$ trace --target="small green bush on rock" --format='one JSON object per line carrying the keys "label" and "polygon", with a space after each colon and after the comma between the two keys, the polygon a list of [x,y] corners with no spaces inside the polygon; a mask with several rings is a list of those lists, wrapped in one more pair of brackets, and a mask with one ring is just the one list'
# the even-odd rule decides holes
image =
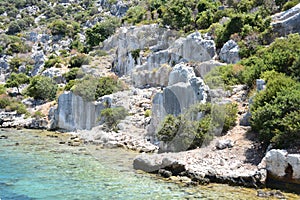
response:
{"label": "small green bush on rock", "polygon": [[36,99],[47,100],[52,100],[55,98],[57,90],[57,86],[56,84],[51,78],[43,76],[36,76],[32,78],[28,87],[26,91],[26,94]]}
{"label": "small green bush on rock", "polygon": [[125,118],[128,114],[127,110],[123,107],[117,107],[113,108],[107,108],[101,111],[101,113],[100,117],[102,117],[103,118],[106,125],[112,130],[112,129],[116,129],[117,124],[122,120],[125,119]]}

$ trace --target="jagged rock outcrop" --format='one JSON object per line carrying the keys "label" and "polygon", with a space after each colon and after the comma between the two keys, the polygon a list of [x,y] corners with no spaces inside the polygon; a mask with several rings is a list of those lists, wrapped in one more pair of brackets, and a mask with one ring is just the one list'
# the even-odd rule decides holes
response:
{"label": "jagged rock outcrop", "polygon": [[67,72],[68,71],[64,68],[58,68],[52,67],[48,69],[47,69],[42,72],[42,75],[52,78],[56,83],[61,84],[59,83],[64,83],[65,81],[65,77],[64,79],[63,74]]}
{"label": "jagged rock outcrop", "polygon": [[[145,85],[156,86],[168,86],[166,85],[162,85],[160,79],[155,79],[155,77],[160,77],[160,71],[156,70],[164,64],[166,64],[172,67],[177,64],[181,62],[202,62],[212,60],[216,54],[215,45],[214,40],[207,40],[202,38],[200,32],[196,32],[191,34],[185,38],[179,38],[167,49],[152,53],[147,57],[147,61],[141,65],[139,65],[134,68],[132,73],[133,83],[136,87],[141,87]],[[150,77],[154,77],[148,82],[146,77]]]}
{"label": "jagged rock outcrop", "polygon": [[114,2],[113,1],[105,0],[98,0],[97,2],[96,0],[96,5],[98,8],[98,10],[109,10],[110,14],[114,16],[121,17],[125,15],[130,6],[130,1],[125,2],[121,0],[118,0]]}
{"label": "jagged rock outcrop", "polygon": [[219,54],[221,60],[229,64],[233,64],[238,62],[239,60],[240,62],[239,52],[239,48],[238,44],[234,41],[232,40],[230,40],[226,42],[221,49],[221,50]]}
{"label": "jagged rock outcrop", "polygon": [[176,116],[180,114],[187,109],[192,105],[202,102],[206,102],[208,89],[204,82],[201,78],[195,76],[194,69],[182,63],[175,66],[169,76],[168,87],[164,88],[162,92],[157,93],[154,97],[152,103],[152,116],[151,123],[148,129],[148,134],[153,137],[155,136],[155,132],[166,115],[171,114]]}
{"label": "jagged rock outcrop", "polygon": [[140,56],[135,54],[139,54],[140,50],[148,49],[154,52],[164,49],[168,48],[178,36],[178,32],[163,28],[159,27],[159,25],[155,24],[140,26],[125,27],[121,27],[116,34],[106,40],[103,45],[103,49],[106,50],[116,49],[116,58],[114,62],[114,70],[117,74],[122,75],[130,75],[133,69],[136,65],[141,65],[142,63]]}
{"label": "jagged rock outcrop", "polygon": [[272,20],[273,20],[271,24],[273,28],[274,32],[278,33],[279,36],[285,36],[292,33],[300,33],[300,3],[294,7],[286,11],[279,13],[276,14],[272,16]]}
{"label": "jagged rock outcrop", "polygon": [[54,109],[50,110],[49,114],[51,120],[50,129],[61,129],[73,131],[73,130],[90,129],[94,127],[98,124],[98,120],[100,113],[105,107],[105,106],[110,99],[106,98],[103,98],[102,101],[96,102],[90,102],[86,101],[81,97],[76,95],[71,92],[66,92],[59,96],[57,109],[53,110]]}

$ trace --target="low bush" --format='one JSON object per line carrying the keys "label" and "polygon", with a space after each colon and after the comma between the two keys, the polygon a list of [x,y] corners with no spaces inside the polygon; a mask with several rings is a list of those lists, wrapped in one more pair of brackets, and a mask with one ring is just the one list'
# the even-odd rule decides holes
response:
{"label": "low bush", "polygon": [[78,54],[75,56],[71,57],[70,61],[69,62],[69,67],[72,68],[79,68],[83,65],[85,65],[89,64],[90,61],[88,56],[84,54]]}
{"label": "low bush", "polygon": [[70,69],[70,71],[64,74],[63,75],[63,76],[66,80],[68,82],[72,80],[79,79],[83,78],[84,76],[84,72],[79,68],[74,68]]}
{"label": "low bush", "polygon": [[[237,104],[213,105],[208,103],[206,104],[197,104],[191,107],[183,114],[176,117],[172,115],[167,115],[161,125],[161,127],[158,131],[157,136],[160,141],[174,145],[174,141],[176,143],[174,151],[180,150],[178,151],[200,147],[203,145],[207,145],[212,138],[214,134],[220,134],[226,132],[235,125],[237,114]],[[182,149],[182,147],[186,147],[186,149]]]}
{"label": "low bush", "polygon": [[117,124],[121,121],[120,120],[126,119],[125,118],[128,114],[127,110],[123,107],[117,107],[113,108],[107,108],[101,111],[101,115],[100,116],[104,121],[107,126],[112,130],[116,130],[116,128]]}
{"label": "low bush", "polygon": [[28,87],[27,88],[25,93],[31,97],[36,98],[34,99],[48,100],[52,100],[55,98],[57,90],[57,86],[56,84],[51,78],[43,76],[36,76],[32,78]]}
{"label": "low bush", "polygon": [[259,133],[259,137],[262,142],[267,145],[272,143],[278,148],[286,148],[291,147],[296,144],[300,145],[300,133],[298,127],[300,123],[299,119],[300,119],[299,111],[300,101],[300,84],[289,77],[279,73],[275,72],[269,72],[265,77],[267,81],[266,89],[262,91],[255,96],[253,105],[251,107],[252,118],[251,125],[253,129]]}

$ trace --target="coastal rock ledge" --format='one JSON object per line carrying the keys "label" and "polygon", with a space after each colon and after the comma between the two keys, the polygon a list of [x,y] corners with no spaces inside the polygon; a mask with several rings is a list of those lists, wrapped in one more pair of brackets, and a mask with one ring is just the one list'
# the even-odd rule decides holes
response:
{"label": "coastal rock ledge", "polygon": [[210,182],[217,183],[223,183],[231,185],[260,188],[265,186],[266,175],[266,171],[264,167],[252,169],[246,164],[237,164],[232,161],[229,164],[227,160],[222,160],[218,158],[214,158],[208,154],[204,155],[200,149],[196,149],[188,152],[155,154],[151,155],[145,154],[140,155],[135,158],[133,164],[134,169],[145,171],[145,172],[158,174],[164,177],[172,179],[172,176],[178,176],[180,180],[187,176],[190,181],[186,184],[206,184]]}

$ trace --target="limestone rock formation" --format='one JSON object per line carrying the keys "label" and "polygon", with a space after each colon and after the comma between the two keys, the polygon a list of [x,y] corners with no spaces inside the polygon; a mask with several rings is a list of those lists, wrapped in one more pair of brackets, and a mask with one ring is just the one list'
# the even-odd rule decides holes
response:
{"label": "limestone rock formation", "polygon": [[300,183],[300,154],[290,154],[285,150],[281,150],[273,149],[268,152],[265,157],[266,166],[267,170],[271,175],[280,179],[281,178],[290,178],[296,180]]}
{"label": "limestone rock formation", "polygon": [[206,102],[208,89],[204,82],[201,78],[195,76],[193,69],[185,64],[181,63],[174,67],[170,74],[169,79],[168,86],[154,96],[152,103],[152,116],[151,123],[148,130],[148,134],[151,136],[154,136],[157,129],[162,121],[166,115],[171,114],[177,116],[185,110],[194,104],[202,102]]}
{"label": "limestone rock formation", "polygon": [[215,60],[208,60],[210,61],[201,62],[201,63],[196,65],[195,68],[195,73],[197,77],[199,77],[204,78],[207,73],[208,73],[216,67],[218,66],[222,66],[226,65],[226,64],[219,62]]}
{"label": "limestone rock formation", "polygon": [[178,37],[178,33],[176,31],[172,31],[168,29],[159,27],[157,24],[152,24],[150,25],[126,27],[121,27],[116,34],[106,40],[103,45],[103,49],[108,51],[109,50],[116,49],[116,58],[114,62],[114,71],[120,75],[129,75],[132,71],[135,66],[142,64],[138,54],[140,50],[149,49],[155,52],[163,49],[167,49],[173,42]]}
{"label": "limestone rock formation", "polygon": [[59,96],[58,102],[58,106],[54,111],[50,111],[51,119],[50,129],[61,129],[73,131],[73,130],[90,129],[97,125],[98,121],[98,118],[100,114],[101,110],[105,108],[105,103],[110,100],[105,98],[104,97],[103,101],[97,102],[89,102],[85,101],[82,97],[76,95],[71,92],[66,92]]}
{"label": "limestone rock formation", "polygon": [[273,22],[271,24],[275,32],[278,33],[279,36],[285,36],[291,33],[300,33],[300,3],[294,7],[286,11],[273,15],[272,18]]}
{"label": "limestone rock formation", "polygon": [[239,48],[236,42],[232,40],[230,40],[226,42],[221,49],[221,50],[219,55],[221,60],[229,64],[233,64],[238,62],[240,60],[239,53]]}
{"label": "limestone rock formation", "polygon": [[[179,38],[167,49],[152,53],[147,57],[147,61],[140,65],[134,68],[132,74],[133,79],[143,80],[145,81],[134,81],[134,85],[137,87],[141,87],[145,85],[156,86],[168,86],[166,85],[162,85],[161,81],[155,79],[155,77],[160,77],[158,70],[162,65],[166,64],[172,67],[177,64],[181,62],[201,62],[208,61],[214,58],[216,54],[215,48],[215,44],[213,40],[207,40],[202,38],[200,32],[195,32],[184,38]],[[145,82],[148,80],[143,77],[148,77],[149,75],[154,78],[149,82]]]}

